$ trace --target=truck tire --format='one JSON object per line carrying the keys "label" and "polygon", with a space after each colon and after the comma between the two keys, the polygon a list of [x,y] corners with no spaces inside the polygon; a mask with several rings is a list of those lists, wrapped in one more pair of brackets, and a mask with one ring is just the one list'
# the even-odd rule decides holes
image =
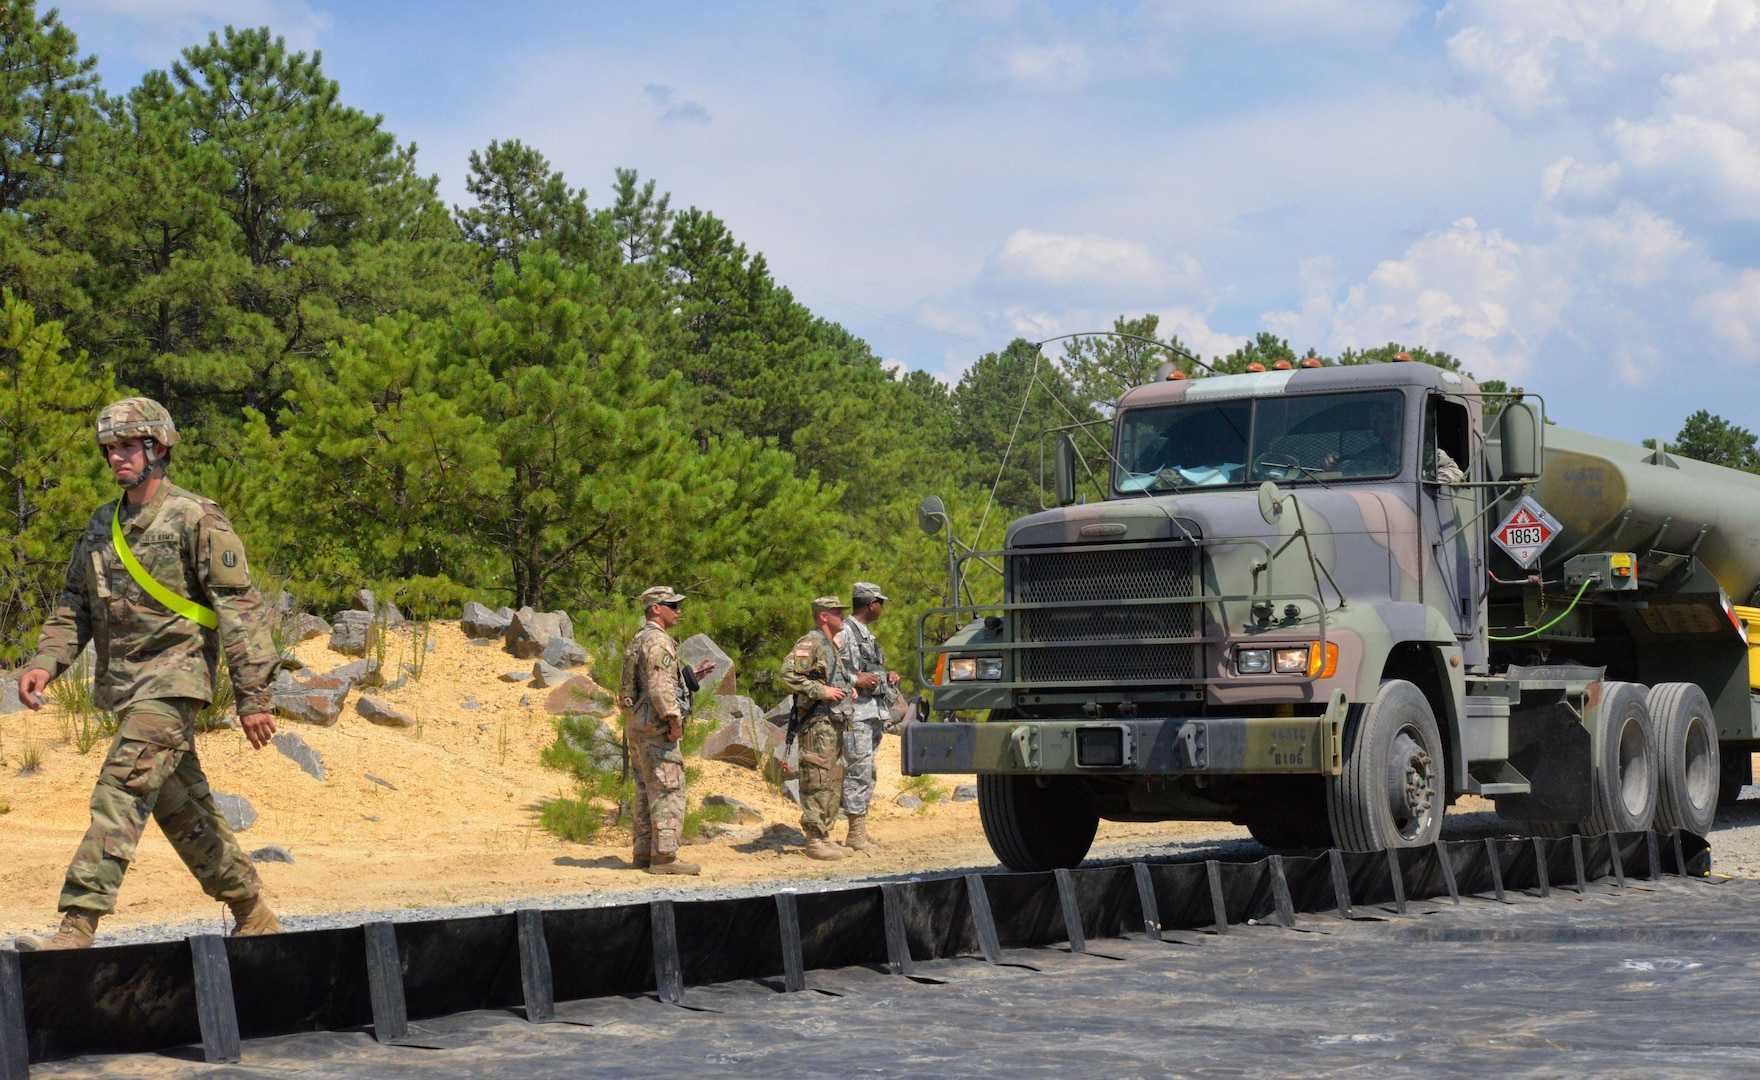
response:
{"label": "truck tire", "polygon": [[1098,819],[1072,778],[1011,775],[979,775],[977,784],[980,816],[986,838],[999,861],[1016,872],[1036,872],[1078,866],[1090,848],[1097,831]]}
{"label": "truck tire", "polygon": [[1658,740],[1646,700],[1645,688],[1638,684],[1611,682],[1603,685],[1602,719],[1603,731],[1594,782],[1594,809],[1583,830],[1592,836],[1609,832],[1645,831],[1653,826],[1658,802]]}
{"label": "truck tire", "polygon": [[1710,703],[1702,688],[1690,683],[1659,684],[1651,688],[1646,701],[1656,735],[1660,759],[1658,807],[1655,816],[1656,828],[1667,831],[1682,829],[1703,836],[1708,835],[1715,818],[1721,777],[1719,750]]}
{"label": "truck tire", "polygon": [[1430,703],[1416,686],[1402,679],[1383,682],[1374,701],[1345,722],[1342,775],[1326,778],[1327,810],[1337,846],[1355,852],[1430,845],[1439,837],[1446,804],[1445,763],[1443,745]]}

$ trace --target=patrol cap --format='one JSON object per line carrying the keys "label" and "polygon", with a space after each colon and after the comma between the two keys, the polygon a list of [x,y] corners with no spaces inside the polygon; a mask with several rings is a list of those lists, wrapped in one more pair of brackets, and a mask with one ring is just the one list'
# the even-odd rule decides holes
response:
{"label": "patrol cap", "polygon": [[838,596],[822,596],[813,600],[811,606],[812,611],[815,616],[823,612],[833,612],[841,614],[848,608]]}
{"label": "patrol cap", "polygon": [[181,441],[168,410],[153,399],[142,397],[130,397],[111,403],[99,413],[95,424],[97,442],[102,446],[133,438],[153,438],[159,445],[170,447]]}
{"label": "patrol cap", "polygon": [[853,584],[852,595],[854,605],[862,605],[874,601],[884,601],[889,600],[881,591],[878,585],[868,582],[858,582]]}
{"label": "patrol cap", "polygon": [[676,592],[669,586],[659,585],[650,588],[641,593],[638,599],[641,610],[645,611],[652,606],[659,603],[671,604],[681,602],[686,598],[682,595]]}

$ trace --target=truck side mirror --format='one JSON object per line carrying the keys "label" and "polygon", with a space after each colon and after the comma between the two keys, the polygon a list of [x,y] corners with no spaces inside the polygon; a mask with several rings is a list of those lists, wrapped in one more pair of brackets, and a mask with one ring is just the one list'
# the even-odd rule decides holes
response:
{"label": "truck side mirror", "polygon": [[1499,437],[1502,461],[1501,480],[1534,480],[1542,473],[1542,424],[1536,406],[1524,400],[1508,402],[1499,414]]}
{"label": "truck side mirror", "polygon": [[918,511],[918,525],[925,535],[932,536],[939,532],[946,519],[944,504],[937,495],[929,495],[920,503]]}
{"label": "truck side mirror", "polygon": [[1067,433],[1060,433],[1056,439],[1054,461],[1054,473],[1055,501],[1057,506],[1068,506],[1076,501],[1076,479],[1077,457],[1075,444]]}

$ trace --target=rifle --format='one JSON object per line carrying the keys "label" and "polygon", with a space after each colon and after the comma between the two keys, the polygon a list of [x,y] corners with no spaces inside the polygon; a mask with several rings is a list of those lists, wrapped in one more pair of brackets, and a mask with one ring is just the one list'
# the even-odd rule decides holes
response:
{"label": "rifle", "polygon": [[800,694],[791,694],[790,703],[790,710],[783,753],[784,758],[793,746],[805,718],[800,707]]}

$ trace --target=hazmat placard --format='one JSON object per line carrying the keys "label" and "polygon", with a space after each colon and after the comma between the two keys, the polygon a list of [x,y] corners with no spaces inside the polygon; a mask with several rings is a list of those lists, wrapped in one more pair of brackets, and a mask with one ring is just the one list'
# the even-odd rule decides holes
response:
{"label": "hazmat placard", "polygon": [[1492,538],[1521,568],[1528,569],[1561,530],[1561,525],[1530,496],[1524,496],[1516,507],[1492,533]]}

